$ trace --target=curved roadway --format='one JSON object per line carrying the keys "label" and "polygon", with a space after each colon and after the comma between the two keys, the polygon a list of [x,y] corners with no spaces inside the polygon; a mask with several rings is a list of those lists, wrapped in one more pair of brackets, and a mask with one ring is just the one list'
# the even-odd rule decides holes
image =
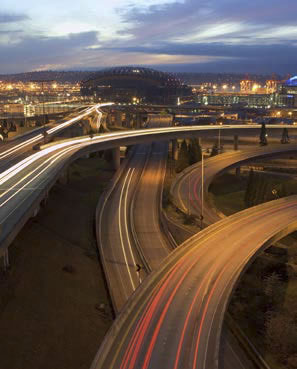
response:
{"label": "curved roadway", "polygon": [[[160,269],[147,278],[135,293],[132,300],[117,320],[100,351],[97,362],[94,367],[103,368],[188,368],[216,368],[220,331],[227,299],[237,278],[247,261],[267,240],[287,227],[294,228],[295,224],[292,220],[296,215],[296,196],[262,205],[223,220],[205,230],[185,243],[183,247],[173,252],[166,260]],[[1,192],[0,215],[2,230],[0,237],[3,246],[11,236],[11,230],[22,224],[30,210],[35,212],[34,206],[39,203],[66,165],[77,157],[90,152],[142,140],[174,138],[181,134],[187,135],[200,131],[206,131],[207,127],[181,127],[164,129],[124,132],[66,142],[52,146],[32,156],[0,175]],[[230,239],[226,239],[226,232],[230,234]],[[261,224],[269,225],[266,230]],[[261,228],[261,232],[253,232]],[[232,126],[225,129],[233,130]]]}
{"label": "curved roadway", "polygon": [[214,369],[218,367],[219,342],[225,310],[234,286],[247,265],[259,251],[297,227],[297,195],[264,204],[244,211],[224,219],[209,227],[187,241],[166,259],[161,269],[151,274],[135,293],[133,299],[116,321],[106,338],[91,368],[151,369],[160,368],[180,369],[193,368]]}
{"label": "curved roadway", "polygon": [[[60,143],[47,145],[45,149],[30,156],[19,162],[1,173],[0,174],[0,255],[5,251],[18,232],[29,218],[35,214],[42,199],[47,196],[48,192],[65,168],[75,159],[91,152],[117,147],[124,145],[128,145],[173,139],[180,137],[190,137],[195,134],[204,135],[209,135],[219,130],[228,134],[242,132],[249,133],[258,132],[260,125],[255,125],[249,126],[245,125],[237,126],[206,126],[184,127],[156,128],[110,133],[98,136],[66,140]],[[284,126],[272,126],[274,129],[281,130]]]}
{"label": "curved roadway", "polygon": [[95,112],[96,112],[101,120],[102,114],[99,109],[102,107],[111,105],[111,103],[107,103],[105,104],[97,104],[91,107],[84,109],[79,112],[70,113],[65,120],[56,122],[55,124],[51,123],[39,128],[33,130],[22,135],[18,136],[11,140],[1,143],[0,148],[0,173],[26,156],[32,154],[33,146],[40,143],[44,140],[44,133],[49,137],[62,132],[63,130],[76,123],[85,117]]}
{"label": "curved roadway", "polygon": [[[297,152],[296,145],[291,144],[289,145],[277,145],[251,149],[243,151],[237,151],[221,154],[204,160],[204,173],[203,194],[204,199],[203,214],[204,218],[203,223],[207,225],[214,223],[225,216],[216,210],[209,201],[208,194],[208,188],[215,176],[223,172],[251,161],[283,155]],[[171,193],[174,199],[175,205],[184,212],[193,214],[199,217],[201,215],[202,199],[201,191],[202,189],[202,165],[201,162],[189,167],[178,175],[171,188]]]}

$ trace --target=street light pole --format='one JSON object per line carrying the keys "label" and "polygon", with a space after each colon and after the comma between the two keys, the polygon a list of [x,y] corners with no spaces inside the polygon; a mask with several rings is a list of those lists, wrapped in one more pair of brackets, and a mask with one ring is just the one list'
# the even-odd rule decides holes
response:
{"label": "street light pole", "polygon": [[32,80],[31,82],[41,83],[41,91],[43,96],[42,99],[42,106],[43,124],[43,129],[44,143],[45,145],[46,139],[46,135],[45,118],[45,104],[44,87],[44,83],[54,82],[52,81],[54,80]]}
{"label": "street light pole", "polygon": [[188,214],[190,217],[190,173],[188,176]]}
{"label": "street light pole", "polygon": [[203,227],[203,221],[204,215],[203,217],[204,209],[204,155],[202,149],[201,152],[201,186],[201,213],[200,217],[201,225],[201,230]]}
{"label": "street light pole", "polygon": [[219,127],[219,132],[218,147],[218,153],[220,153],[221,145],[221,132]]}

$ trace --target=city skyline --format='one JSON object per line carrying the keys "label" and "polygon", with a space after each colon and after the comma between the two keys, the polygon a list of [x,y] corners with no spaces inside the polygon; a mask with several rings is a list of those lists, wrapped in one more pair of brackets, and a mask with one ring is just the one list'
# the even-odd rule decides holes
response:
{"label": "city skyline", "polygon": [[83,7],[68,0],[60,2],[53,0],[49,5],[31,0],[20,5],[16,0],[9,1],[4,0],[0,7],[0,74],[23,72],[37,70],[86,70],[121,65],[143,65],[174,72],[210,72],[287,73],[296,74],[297,55],[296,50],[297,27],[295,23],[297,4],[287,0],[281,2],[264,0],[242,3],[232,0],[195,1],[191,0],[179,1],[133,1],[114,0],[97,2],[90,0],[84,2]]}

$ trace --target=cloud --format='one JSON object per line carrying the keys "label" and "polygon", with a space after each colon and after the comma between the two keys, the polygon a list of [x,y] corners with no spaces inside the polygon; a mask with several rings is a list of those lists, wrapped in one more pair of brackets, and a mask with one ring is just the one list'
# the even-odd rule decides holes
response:
{"label": "cloud", "polygon": [[[72,34],[62,37],[28,36],[23,36],[17,43],[0,45],[0,52],[1,56],[0,65],[0,69],[13,73],[20,70],[27,71],[38,69],[45,69],[44,66],[51,65],[52,69],[62,68],[66,68],[70,65],[75,63],[83,67],[84,54],[87,54],[87,49],[95,44],[98,44],[98,33],[92,31]],[[79,62],[81,58],[82,63]]]}
{"label": "cloud", "polygon": [[[110,25],[114,32],[110,32],[108,27],[102,30],[100,42],[96,31],[82,31],[100,29],[98,23],[92,28],[83,13],[81,22],[69,15],[68,24],[64,18],[62,26],[54,33],[54,26],[50,29],[52,37],[45,34],[45,27],[42,34],[38,34],[37,20],[31,19],[24,31],[16,30],[15,22],[28,21],[27,15],[17,14],[0,14],[0,24],[5,24],[6,31],[0,30],[0,52],[1,56],[0,67],[3,71],[13,71],[51,68],[68,69],[84,69],[90,67],[97,67],[128,64],[153,65],[169,68],[181,68],[210,71],[244,71],[251,72],[255,70],[265,72],[274,68],[275,72],[287,69],[293,70],[297,64],[297,29],[296,25],[297,1],[289,0],[264,0],[250,1],[228,0],[175,0],[156,5],[143,5],[143,1],[129,0],[124,7],[116,9],[116,18],[110,18],[105,14],[103,18],[104,25]],[[56,36],[70,31],[74,28],[77,32],[62,36]],[[84,26],[75,28],[75,24]],[[119,0],[113,0],[115,5]],[[152,0],[146,3],[152,4]]]}
{"label": "cloud", "polygon": [[30,19],[29,18],[26,14],[14,14],[0,13],[0,24],[3,23],[14,23],[26,20]]}
{"label": "cloud", "polygon": [[[186,0],[183,2],[168,3],[166,4],[149,6],[145,8],[135,6],[122,9],[120,13],[124,22],[129,25],[122,31],[134,37],[135,41],[142,40],[148,42],[153,42],[157,40],[170,40],[178,38],[182,40],[195,36],[201,41],[202,37],[208,37],[233,33],[235,35],[244,35],[248,30],[248,34],[252,30],[251,36],[261,36],[262,32],[267,28],[268,32],[275,27],[280,27],[296,26],[297,1],[288,0],[268,0],[247,1],[229,0]],[[278,37],[282,38],[281,30],[279,30]]]}

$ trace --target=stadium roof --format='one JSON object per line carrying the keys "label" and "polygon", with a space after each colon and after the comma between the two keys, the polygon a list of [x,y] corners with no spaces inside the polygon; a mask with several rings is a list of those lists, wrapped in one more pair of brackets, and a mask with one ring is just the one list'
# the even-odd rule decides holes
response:
{"label": "stadium roof", "polygon": [[116,67],[105,69],[94,74],[89,80],[83,83],[87,83],[96,80],[102,80],[111,78],[113,79],[119,77],[135,79],[149,80],[153,80],[159,84],[165,87],[179,87],[183,85],[180,79],[178,79],[175,75],[168,73],[163,72],[148,68],[134,66],[125,66],[121,67]]}
{"label": "stadium roof", "polygon": [[285,82],[285,85],[290,86],[296,86],[297,88],[297,76],[295,76],[289,79]]}

